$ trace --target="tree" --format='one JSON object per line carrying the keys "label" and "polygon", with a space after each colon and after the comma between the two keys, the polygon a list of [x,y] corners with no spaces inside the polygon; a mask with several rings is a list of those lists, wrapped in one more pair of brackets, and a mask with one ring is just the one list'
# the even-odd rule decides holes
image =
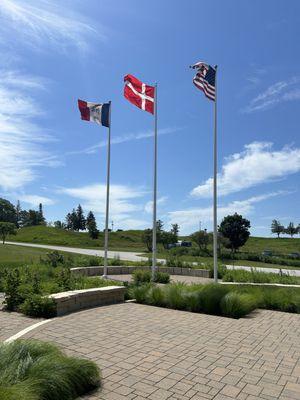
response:
{"label": "tree", "polygon": [[296,227],[295,228],[294,223],[290,222],[288,226],[286,227],[284,231],[285,233],[290,235],[293,238],[294,235],[298,233],[298,227]]}
{"label": "tree", "polygon": [[1,198],[0,199],[0,221],[3,222],[8,222],[12,223],[16,225],[17,223],[17,217],[16,210],[13,204],[8,201],[8,200]]}
{"label": "tree", "polygon": [[219,231],[224,237],[229,239],[229,243],[228,247],[231,248],[231,251],[234,252],[244,245],[248,239],[250,235],[249,229],[251,225],[250,226],[250,221],[242,217],[243,216],[236,213],[233,215],[229,215],[224,218],[220,224]]}
{"label": "tree", "polygon": [[63,222],[59,220],[56,221],[55,220],[53,224],[56,229],[66,229],[66,224]]}
{"label": "tree", "polygon": [[77,219],[77,225],[75,230],[85,230],[86,226],[86,221],[84,215],[83,210],[80,204],[79,204],[76,211]]}
{"label": "tree", "polygon": [[79,230],[79,226],[77,213],[75,209],[73,209],[72,212],[67,214],[66,219],[66,229],[71,230]]}
{"label": "tree", "polygon": [[177,238],[175,234],[171,232],[163,231],[160,234],[160,242],[163,246],[166,250],[167,249],[169,244],[172,244],[177,242]]}
{"label": "tree", "polygon": [[20,226],[22,227],[35,226],[39,225],[44,224],[42,220],[41,219],[40,212],[35,210],[31,210],[31,209],[27,211],[26,210],[22,210],[20,213]]}
{"label": "tree", "polygon": [[271,226],[271,232],[277,234],[278,239],[279,238],[281,233],[284,233],[284,229],[285,231],[283,224],[282,226],[278,220],[273,220]]}
{"label": "tree", "polygon": [[19,200],[17,201],[16,210],[16,225],[18,229],[20,226],[20,222],[22,221],[20,221],[21,205]]}
{"label": "tree", "polygon": [[6,222],[0,222],[0,235],[2,239],[2,243],[4,244],[7,236],[10,234],[11,235],[16,235],[16,226],[14,223]]}
{"label": "tree", "polygon": [[142,241],[146,246],[148,251],[151,252],[152,250],[152,229],[148,229],[150,228],[146,229],[142,232],[142,238],[141,236]]}
{"label": "tree", "polygon": [[[225,248],[231,248],[229,239],[223,236],[224,235],[220,232],[218,232],[218,242],[217,240],[218,248],[218,253],[221,258],[222,247]],[[210,233],[210,242],[213,243],[213,233]]]}
{"label": "tree", "polygon": [[86,227],[88,231],[89,235],[92,239],[97,239],[99,235],[99,231],[98,231],[96,222],[95,217],[92,211],[90,211],[87,216],[86,223]]}
{"label": "tree", "polygon": [[191,240],[193,241],[199,246],[200,250],[206,250],[207,248],[208,242],[209,244],[210,239],[209,235],[206,230],[200,230],[190,235]]}
{"label": "tree", "polygon": [[176,238],[175,242],[179,241],[178,240],[179,229],[179,225],[176,223],[171,225],[173,226],[172,227],[171,232]]}
{"label": "tree", "polygon": [[39,212],[38,210],[39,219],[38,217],[39,223],[37,224],[41,225],[45,225],[46,223],[45,216],[44,218],[43,211],[43,207],[41,202],[39,205]]}

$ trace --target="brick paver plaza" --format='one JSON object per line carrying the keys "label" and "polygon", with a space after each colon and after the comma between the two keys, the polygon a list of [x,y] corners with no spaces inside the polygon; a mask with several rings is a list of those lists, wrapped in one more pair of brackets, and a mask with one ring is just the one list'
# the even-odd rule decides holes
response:
{"label": "brick paver plaza", "polygon": [[[268,311],[258,311],[250,317],[238,320],[166,309],[131,303],[124,303],[115,305],[100,307],[57,318],[24,336],[56,342],[69,354],[93,359],[101,367],[103,378],[102,390],[84,397],[85,400],[109,400],[140,399],[159,400],[170,399],[217,400],[300,399],[300,315]],[[1,313],[1,324],[13,322],[16,328],[17,319],[26,325],[37,321],[14,314]]]}
{"label": "brick paver plaza", "polygon": [[[138,399],[161,400],[167,399],[198,400],[210,399],[221,400],[237,399],[246,400],[300,399],[300,315],[260,310],[249,317],[238,320],[166,309],[130,303],[100,307],[57,318],[29,333],[25,337],[29,337],[56,342],[69,354],[92,359],[101,367],[103,379],[101,390],[84,397],[85,400],[107,400]],[[15,313],[0,313],[0,340],[5,339],[38,321]]]}

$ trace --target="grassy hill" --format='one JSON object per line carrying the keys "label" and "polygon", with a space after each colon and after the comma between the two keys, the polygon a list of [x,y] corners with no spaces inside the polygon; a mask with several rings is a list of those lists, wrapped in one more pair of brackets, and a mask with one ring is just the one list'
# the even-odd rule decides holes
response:
{"label": "grassy hill", "polygon": [[[90,239],[87,233],[75,232],[42,226],[35,226],[20,229],[17,235],[9,238],[9,240],[13,241],[44,244],[88,248],[103,248],[104,244],[104,233],[101,231],[99,239],[95,240]],[[300,238],[272,238],[250,237],[247,243],[240,250],[244,252],[255,253],[260,253],[265,250],[270,250],[276,253],[285,254],[293,252],[300,252]],[[141,241],[142,231],[138,230],[129,230],[118,232],[110,232],[109,237],[109,245],[110,249],[129,251],[145,252],[145,246]]]}
{"label": "grassy hill", "polygon": [[276,253],[287,254],[292,252],[296,252],[300,253],[300,238],[270,238],[254,237],[250,237],[246,244],[240,250],[246,252],[251,252],[260,253],[265,250],[270,250]]}
{"label": "grassy hill", "polygon": [[[74,247],[89,248],[103,248],[104,244],[104,233],[100,232],[99,239],[94,240],[89,237],[88,233],[82,232],[76,232],[53,228],[54,227],[38,226],[33,226],[20,229],[16,236],[12,236],[7,240],[21,242],[43,244]],[[142,231],[134,230],[128,230],[130,231],[116,232],[111,232],[109,235],[109,249],[135,251],[139,252],[141,251],[145,251],[145,247],[141,240]]]}

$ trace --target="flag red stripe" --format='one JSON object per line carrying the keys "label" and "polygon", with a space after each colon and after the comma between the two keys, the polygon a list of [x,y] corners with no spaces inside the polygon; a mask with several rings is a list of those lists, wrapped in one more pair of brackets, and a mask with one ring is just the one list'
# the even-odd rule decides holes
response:
{"label": "flag red stripe", "polygon": [[90,110],[87,106],[87,102],[82,100],[78,99],[78,105],[81,115],[81,119],[84,120],[90,121]]}

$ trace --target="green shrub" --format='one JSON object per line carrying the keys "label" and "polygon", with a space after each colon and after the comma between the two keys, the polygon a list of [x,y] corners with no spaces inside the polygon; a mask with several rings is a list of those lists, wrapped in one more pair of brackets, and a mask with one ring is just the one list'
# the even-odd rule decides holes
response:
{"label": "green shrub", "polygon": [[138,285],[139,284],[141,284],[146,283],[151,281],[151,271],[147,270],[135,270],[132,274],[134,283]]}
{"label": "green shrub", "polygon": [[56,250],[54,251],[46,254],[46,255],[45,259],[41,259],[41,262],[48,264],[55,268],[56,267],[60,264],[64,264],[64,256],[57,251]]}
{"label": "green shrub", "polygon": [[22,298],[19,291],[21,282],[19,270],[17,269],[10,271],[6,271],[6,275],[4,278],[5,297],[5,301],[6,309],[10,311],[11,311],[15,310],[22,301]]}
{"label": "green shrub", "polygon": [[170,274],[162,272],[156,271],[154,277],[154,282],[165,284],[169,283],[170,281]]}
{"label": "green shrub", "polygon": [[217,315],[221,315],[222,312],[220,303],[221,303],[222,298],[229,292],[229,288],[224,285],[218,284],[213,283],[213,284],[204,285],[200,293],[201,299],[202,309],[204,313]]}
{"label": "green shrub", "polygon": [[100,376],[98,367],[91,361],[66,356],[55,346],[48,343],[30,340],[18,340],[12,343],[0,345],[0,398],[4,400],[71,400],[81,396],[100,385]]}
{"label": "green shrub", "polygon": [[20,310],[21,312],[27,315],[35,317],[39,317],[50,318],[56,315],[56,307],[55,303],[53,299],[36,294],[34,294],[29,297],[28,296],[22,305],[21,303]]}
{"label": "green shrub", "polygon": [[[218,264],[218,279],[223,279],[223,278],[227,271],[226,266],[222,264]],[[214,267],[212,262],[206,264],[206,268],[210,269],[209,270],[209,277],[212,278],[214,277]]]}
{"label": "green shrub", "polygon": [[149,284],[138,285],[140,286],[134,286],[129,289],[129,294],[131,298],[136,300],[136,302],[141,303],[145,303],[148,295],[148,293],[151,287],[151,284],[147,283]]}
{"label": "green shrub", "polygon": [[234,292],[229,292],[222,298],[221,303],[221,309],[222,315],[229,317],[236,318],[240,318],[248,314],[256,308],[256,304],[255,300],[251,295],[245,294],[241,294]]}

